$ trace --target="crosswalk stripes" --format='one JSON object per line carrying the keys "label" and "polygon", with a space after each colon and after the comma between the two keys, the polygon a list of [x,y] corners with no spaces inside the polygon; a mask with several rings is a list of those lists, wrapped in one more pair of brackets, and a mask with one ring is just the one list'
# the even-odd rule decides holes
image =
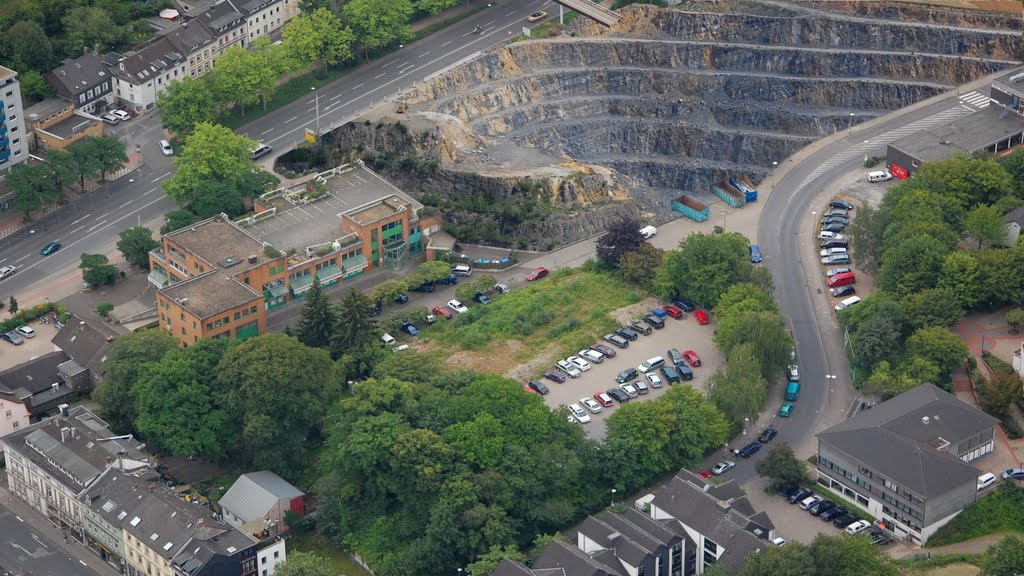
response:
{"label": "crosswalk stripes", "polygon": [[988,95],[974,91],[960,96],[959,99],[961,102],[974,108],[979,109],[986,107],[991,103],[991,101]]}

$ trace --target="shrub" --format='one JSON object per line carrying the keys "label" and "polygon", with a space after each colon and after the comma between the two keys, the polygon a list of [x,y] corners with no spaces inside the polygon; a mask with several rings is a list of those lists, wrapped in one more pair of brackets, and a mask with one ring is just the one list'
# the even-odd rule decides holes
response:
{"label": "shrub", "polygon": [[61,306],[52,302],[42,303],[27,309],[22,310],[8,319],[0,323],[0,332],[8,332],[50,313],[57,313],[58,319],[62,322],[66,322],[70,314]]}
{"label": "shrub", "polygon": [[114,304],[108,301],[104,301],[99,303],[96,307],[96,313],[103,317],[107,317],[114,308]]}

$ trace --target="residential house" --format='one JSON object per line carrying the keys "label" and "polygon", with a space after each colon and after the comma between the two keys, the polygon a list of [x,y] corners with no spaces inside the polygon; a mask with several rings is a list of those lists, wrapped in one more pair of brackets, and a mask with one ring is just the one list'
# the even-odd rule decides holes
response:
{"label": "residential house", "polygon": [[1004,216],[1004,228],[1006,231],[1006,237],[1003,244],[1007,247],[1012,247],[1016,246],[1021,230],[1024,225],[1024,206],[1015,208]]}
{"label": "residential house", "polygon": [[30,149],[43,151],[54,150],[61,150],[86,137],[102,137],[104,133],[104,124],[94,116],[76,111],[74,102],[53,96],[38,103],[25,110],[28,142]]}
{"label": "residential house", "polygon": [[4,417],[0,419],[0,437],[28,426],[83,392],[91,388],[91,380],[86,369],[73,360],[63,352],[58,351],[43,355],[0,373],[0,407],[3,411]]}
{"label": "residential house", "polygon": [[[246,44],[246,22],[245,15],[230,2],[224,1],[198,12],[198,16],[191,22],[199,22],[214,36],[216,52],[214,59],[229,48],[236,45],[244,48]],[[203,73],[209,70],[204,66]]]}
{"label": "residential house", "polygon": [[90,385],[94,386],[103,379],[106,371],[105,362],[113,345],[113,338],[102,333],[89,323],[76,316],[72,315],[64,326],[52,337],[52,343],[77,362],[87,369],[90,380]]}
{"label": "residential house", "polygon": [[285,0],[225,0],[229,2],[235,1],[243,14],[245,13],[247,38],[246,45],[251,45],[257,38],[268,37],[272,33],[280,29],[285,22]]}
{"label": "residential house", "polygon": [[305,510],[305,494],[271,471],[258,471],[241,475],[231,486],[218,503],[222,509],[224,519],[230,524],[247,534],[251,534],[260,539],[286,532],[285,513],[290,512],[297,517],[301,517]]}
{"label": "residential house", "polygon": [[133,474],[128,474],[109,468],[78,498],[82,502],[83,522],[86,546],[123,574],[127,571],[127,555],[123,530],[121,524],[134,510],[148,492],[148,484],[161,481],[159,474],[150,467]]}
{"label": "residential house", "polygon": [[5,453],[8,486],[12,494],[49,519],[60,528],[69,530],[72,537],[84,542],[82,506],[78,498],[97,480],[106,469],[111,467],[128,472],[140,471],[150,465],[149,456],[142,451],[143,446],[130,435],[116,436],[102,420],[83,407],[68,408],[62,404],[59,415],[16,431],[0,438],[0,445]]}
{"label": "residential house", "polygon": [[976,499],[979,470],[970,463],[992,452],[996,419],[931,384],[923,384],[915,388],[854,416],[818,434],[818,454],[816,470],[819,483],[841,494],[882,522],[899,537],[922,545],[936,531]]}
{"label": "residential house", "polygon": [[26,136],[25,121],[22,111],[23,106],[20,85],[15,71],[0,66],[0,172],[7,172],[12,166],[28,159],[28,140]]}
{"label": "residential house", "polygon": [[87,50],[78,58],[64,60],[63,64],[44,76],[56,95],[72,103],[76,110],[87,113],[99,113],[114,104],[112,75],[108,69],[94,52]]}

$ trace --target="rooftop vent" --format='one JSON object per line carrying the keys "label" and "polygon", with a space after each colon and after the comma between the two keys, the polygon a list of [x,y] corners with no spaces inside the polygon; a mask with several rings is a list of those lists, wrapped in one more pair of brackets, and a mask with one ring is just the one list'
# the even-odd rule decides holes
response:
{"label": "rooftop vent", "polygon": [[229,268],[237,265],[242,261],[237,257],[227,257],[217,262],[217,265],[223,268]]}
{"label": "rooftop vent", "polygon": [[258,259],[256,255],[250,255],[248,258],[248,263],[251,264],[256,264]]}
{"label": "rooftop vent", "polygon": [[930,419],[928,416],[924,416],[921,420],[923,424],[927,425],[930,421]]}

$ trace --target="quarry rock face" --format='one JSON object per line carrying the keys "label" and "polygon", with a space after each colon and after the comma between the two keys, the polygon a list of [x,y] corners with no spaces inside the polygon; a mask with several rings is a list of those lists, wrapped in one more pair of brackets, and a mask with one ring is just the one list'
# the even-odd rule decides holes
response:
{"label": "quarry rock face", "polygon": [[[624,8],[622,22],[608,30],[578,17],[559,38],[509,42],[424,82],[405,101],[410,104],[408,133],[374,126],[358,141],[356,129],[338,145],[367,147],[380,161],[380,168],[440,208],[463,239],[544,248],[598,234],[617,214],[640,211],[653,223],[670,219],[670,200],[684,194],[708,205],[718,201],[709,187],[724,176],[746,175],[757,183],[778,163],[812,141],[1015,65],[1021,51],[1020,19],[997,14],[893,2],[761,2],[704,2],[663,9],[641,4]],[[419,168],[404,176],[398,164]]]}

